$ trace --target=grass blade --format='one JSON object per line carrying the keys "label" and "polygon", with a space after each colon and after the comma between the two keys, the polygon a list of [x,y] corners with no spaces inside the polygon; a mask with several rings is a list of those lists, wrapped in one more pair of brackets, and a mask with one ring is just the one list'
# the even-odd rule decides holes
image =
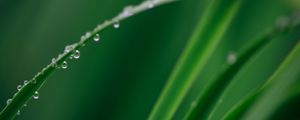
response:
{"label": "grass blade", "polygon": [[[232,120],[233,119],[238,119],[243,116],[243,115],[246,111],[253,103],[262,92],[266,85],[263,85],[262,87],[252,93],[251,93],[243,99],[241,100],[224,115],[222,119]],[[289,21],[291,22],[286,26],[278,31],[278,29],[275,29],[273,33],[270,34],[275,35],[281,34],[279,35],[281,36],[285,36],[290,35],[290,33],[298,29],[299,27],[299,19],[294,19],[293,21]],[[293,19],[294,16],[292,15],[288,18]]]}
{"label": "grass blade", "polygon": [[233,18],[239,7],[242,0],[231,0],[227,1],[223,0],[213,0],[209,6],[201,19],[198,24],[190,40],[185,49],[180,57],[165,86],[154,107],[148,119],[153,120],[159,119],[163,120],[167,120],[172,118],[186,94],[195,80],[197,76],[202,70],[204,66],[207,62],[211,56],[221,39]]}
{"label": "grass blade", "polygon": [[30,98],[34,95],[35,91],[38,91],[46,81],[49,76],[59,67],[56,66],[59,66],[67,59],[77,50],[81,48],[87,43],[92,41],[92,37],[94,36],[101,31],[110,26],[123,20],[127,19],[127,18],[142,12],[150,9],[153,7],[160,6],[160,5],[175,1],[176,0],[156,0],[154,1],[146,1],[136,6],[131,7],[130,9],[126,9],[114,18],[99,25],[94,29],[90,32],[82,37],[80,41],[70,45],[67,51],[65,51],[56,58],[48,65],[40,72],[31,79],[28,83],[23,86],[21,90],[16,93],[11,100],[11,102],[1,111],[0,116],[0,120],[2,120],[13,119],[17,113]]}
{"label": "grass blade", "polygon": [[260,50],[265,46],[272,40],[277,37],[282,35],[287,32],[276,31],[278,30],[276,29],[272,30],[274,31],[269,32],[265,35],[255,40],[239,54],[237,56],[237,60],[233,65],[227,64],[226,63],[224,69],[217,74],[212,80],[213,82],[205,87],[204,89],[195,100],[195,106],[190,107],[188,111],[185,116],[185,119],[192,120],[198,118],[204,118],[208,113],[210,109],[218,99],[226,87],[237,73],[249,60],[252,56],[254,56],[256,52]]}
{"label": "grass blade", "polygon": [[[266,83],[259,92],[263,93],[257,99],[254,104],[249,110],[246,114],[245,117],[246,120],[257,119],[266,119],[270,118],[270,117],[275,110],[277,108],[288,98],[286,95],[291,89],[295,84],[300,77],[300,66],[299,68],[300,60],[300,42],[298,42],[298,43],[288,56]],[[256,111],[259,109],[261,111]]]}

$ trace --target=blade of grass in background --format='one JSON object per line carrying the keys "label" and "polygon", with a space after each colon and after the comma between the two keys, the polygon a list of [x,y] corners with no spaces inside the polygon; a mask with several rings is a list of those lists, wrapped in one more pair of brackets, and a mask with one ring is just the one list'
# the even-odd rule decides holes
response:
{"label": "blade of grass in background", "polygon": [[[253,92],[248,95],[243,99],[242,99],[225,114],[222,119],[232,120],[233,119],[237,119],[243,116],[243,115],[246,111],[255,101],[259,95],[263,92],[267,85],[266,84],[264,85],[256,91]],[[299,23],[300,23],[299,19],[294,19],[295,16],[291,15],[289,18],[291,21],[287,24],[288,25],[281,30],[283,31],[276,34],[282,34],[284,36],[289,35],[294,31],[299,29]],[[297,17],[299,17],[298,15]],[[273,35],[275,35],[274,33]]]}
{"label": "blade of grass in background", "polygon": [[189,90],[191,86],[209,59],[221,40],[221,39],[240,6],[241,0],[231,0],[227,1],[223,0],[212,0],[203,16],[201,17],[197,26],[190,40],[182,54],[179,59],[179,60],[171,74],[163,90],[150,114],[148,119],[153,120],[159,119],[163,120],[167,120],[172,118],[186,94]]}
{"label": "blade of grass in background", "polygon": [[297,83],[300,78],[300,66],[299,68],[300,60],[300,43],[299,41],[296,47],[295,47],[284,61],[276,71],[270,78],[263,87],[266,87],[263,92],[255,102],[254,104],[249,110],[246,114],[245,117],[246,120],[254,120],[269,119],[274,111],[289,98],[287,95],[293,87]]}
{"label": "blade of grass in background", "polygon": [[120,27],[119,26],[119,22],[141,12],[166,3],[172,2],[175,0],[158,0],[156,1],[146,1],[141,3],[140,5],[134,6],[125,7],[124,11],[123,11],[118,15],[112,19],[108,21],[106,21],[102,24],[98,25],[93,31],[89,32],[83,36],[82,37],[80,41],[71,45],[67,46],[66,45],[65,51],[56,58],[52,59],[52,62],[48,65],[31,80],[23,86],[22,87],[13,97],[13,98],[8,100],[7,105],[1,112],[0,115],[0,120],[13,119],[18,112],[23,108],[27,101],[29,101],[32,96],[38,93],[36,93],[46,81],[49,76],[57,69],[61,67],[62,68],[67,68],[67,65],[66,60],[72,55],[76,60],[75,55],[76,53],[79,59],[79,57],[80,53],[76,51],[82,47],[85,46],[86,43],[94,41],[99,41],[100,37],[98,33],[108,27],[112,25],[116,28]]}
{"label": "blade of grass in background", "polygon": [[290,28],[288,27],[282,28],[280,31],[276,26],[274,29],[266,34],[255,40],[251,41],[253,43],[249,43],[247,47],[240,52],[240,53],[242,53],[237,55],[237,60],[234,64],[230,65],[231,64],[226,64],[223,70],[218,73],[212,80],[213,82],[208,85],[206,85],[204,89],[199,95],[196,99],[193,104],[187,112],[185,116],[185,119],[194,120],[192,119],[202,118],[202,119],[209,114],[210,109],[216,102],[217,101],[224,90],[231,81],[233,78],[240,70],[250,59],[253,56],[275,38],[282,36],[287,34]]}

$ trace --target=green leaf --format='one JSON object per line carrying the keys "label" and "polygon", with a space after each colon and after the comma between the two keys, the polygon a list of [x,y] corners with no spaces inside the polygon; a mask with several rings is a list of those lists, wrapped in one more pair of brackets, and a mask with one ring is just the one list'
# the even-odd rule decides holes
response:
{"label": "green leaf", "polygon": [[172,118],[179,106],[183,100],[187,92],[189,91],[197,76],[203,70],[204,66],[208,61],[211,57],[212,54],[220,42],[222,37],[225,33],[225,32],[233,18],[239,7],[242,0],[231,0],[227,1],[223,0],[212,0],[206,11],[199,22],[190,40],[182,54],[179,59],[166,84],[153,109],[148,119],[153,120],[159,119],[163,120],[167,120]]}
{"label": "green leaf", "polygon": [[[210,109],[217,101],[220,96],[224,91],[224,90],[231,81],[233,78],[240,70],[250,59],[253,56],[264,47],[272,40],[276,37],[277,37],[282,34],[277,34],[277,30],[275,28],[273,31],[269,32],[258,39],[254,40],[243,50],[238,54],[237,55],[237,60],[233,65],[227,64],[226,63],[224,69],[219,72],[219,73],[215,75],[210,84],[206,85],[203,91],[200,92],[195,101],[194,106],[190,107],[190,108],[187,113],[186,112],[185,119],[187,119],[192,120],[198,118],[203,118],[208,114],[209,114]],[[279,32],[282,33],[284,32]]]}
{"label": "green leaf", "polygon": [[[130,11],[124,11],[112,19],[103,23],[99,25],[88,34],[85,35],[81,40],[76,43],[69,45],[69,47],[67,51],[65,51],[56,58],[52,60],[52,62],[48,65],[32,79],[26,84],[22,87],[22,89],[15,94],[7,106],[1,111],[0,116],[0,120],[2,120],[13,119],[19,110],[23,107],[26,102],[30,100],[36,91],[38,91],[46,81],[49,76],[59,67],[56,66],[59,66],[67,59],[77,50],[83,47],[87,43],[93,41],[92,37],[94,36],[101,31],[110,26],[123,20],[127,19],[127,18],[142,12],[146,10],[148,10],[153,7],[160,6],[160,5],[175,1],[176,0],[162,0],[158,1],[146,1],[136,6],[131,6]],[[123,9],[125,10],[129,10],[129,9]]]}
{"label": "green leaf", "polygon": [[296,47],[295,47],[284,61],[276,71],[270,78],[260,91],[263,92],[257,99],[246,114],[245,117],[246,120],[251,120],[255,119],[257,120],[266,119],[270,118],[272,114],[282,103],[289,98],[287,95],[290,91],[291,89],[300,78],[300,66],[299,68],[300,60],[300,43],[299,41]]}
{"label": "green leaf", "polygon": [[[244,98],[242,99],[224,115],[222,119],[227,119],[229,120],[236,119],[240,118],[253,103],[257,98],[264,90],[266,86],[267,85],[263,85],[262,87],[251,93]],[[287,38],[284,36],[292,35],[289,33],[292,33],[299,28],[299,21],[296,20],[291,22],[283,28],[279,29],[281,30],[276,29],[272,30],[274,31],[270,33],[270,35],[274,35],[268,39],[271,39],[277,37],[282,37]],[[291,14],[290,18],[294,17]],[[292,24],[295,23],[297,24]]]}

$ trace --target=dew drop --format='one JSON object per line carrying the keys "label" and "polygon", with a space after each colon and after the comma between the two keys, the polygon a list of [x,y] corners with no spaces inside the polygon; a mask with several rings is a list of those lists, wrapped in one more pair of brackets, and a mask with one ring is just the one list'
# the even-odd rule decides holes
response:
{"label": "dew drop", "polygon": [[85,38],[85,36],[83,34],[80,38],[80,41],[83,42]]}
{"label": "dew drop", "polygon": [[121,14],[123,17],[128,17],[132,15],[133,13],[132,14],[133,10],[133,6],[127,6],[127,8],[126,6]]}
{"label": "dew drop", "polygon": [[28,105],[26,103],[22,106],[27,107]]}
{"label": "dew drop", "polygon": [[69,59],[73,59],[73,55],[74,54],[70,55]]}
{"label": "dew drop", "polygon": [[52,58],[51,62],[51,66],[57,68],[56,58]]}
{"label": "dew drop", "polygon": [[229,52],[228,56],[227,57],[227,63],[230,64],[234,64],[236,62],[237,58],[236,53],[234,52]]}
{"label": "dew drop", "polygon": [[120,23],[117,21],[113,24],[114,28],[116,28],[116,29],[120,27]]}
{"label": "dew drop", "polygon": [[39,94],[36,90],[33,96],[33,99],[36,99],[34,100],[39,99]]}
{"label": "dew drop", "polygon": [[153,8],[154,6],[154,1],[152,0],[148,0],[147,3],[147,7],[149,8]]}
{"label": "dew drop", "polygon": [[98,34],[96,34],[93,39],[96,43],[97,42],[100,40],[100,35]]}
{"label": "dew drop", "polygon": [[28,80],[24,80],[24,85],[27,85],[28,84]]}
{"label": "dew drop", "polygon": [[283,29],[289,25],[290,19],[289,18],[285,16],[282,16],[278,18],[276,22],[276,26],[278,30],[282,30]]}
{"label": "dew drop", "polygon": [[12,101],[12,99],[9,99],[5,102],[8,104],[10,104]]}
{"label": "dew drop", "polygon": [[20,110],[18,110],[17,113],[17,115],[20,115]]}
{"label": "dew drop", "polygon": [[59,54],[57,59],[62,58],[63,55],[61,54]]}
{"label": "dew drop", "polygon": [[109,22],[110,21],[106,20],[104,21],[104,25],[109,24]]}
{"label": "dew drop", "polygon": [[195,99],[193,102],[192,100],[191,106],[192,108],[196,107],[197,103]]}
{"label": "dew drop", "polygon": [[66,53],[70,52],[73,48],[75,46],[71,45],[67,45],[65,48],[64,52]]}
{"label": "dew drop", "polygon": [[91,35],[91,33],[90,32],[86,32],[85,37],[86,38],[90,37]]}
{"label": "dew drop", "polygon": [[20,91],[22,87],[22,85],[18,85],[17,88],[18,91]]}
{"label": "dew drop", "polygon": [[66,69],[68,66],[67,62],[65,61],[64,60],[61,66],[61,68]]}
{"label": "dew drop", "polygon": [[77,49],[73,55],[74,58],[77,59],[80,57],[80,51],[78,50]]}

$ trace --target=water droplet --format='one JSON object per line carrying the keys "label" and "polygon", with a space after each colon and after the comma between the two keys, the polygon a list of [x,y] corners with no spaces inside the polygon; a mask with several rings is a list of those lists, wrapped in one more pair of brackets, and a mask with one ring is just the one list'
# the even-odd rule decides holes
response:
{"label": "water droplet", "polygon": [[77,49],[73,55],[75,59],[78,59],[80,56],[80,51],[78,50]]}
{"label": "water droplet", "polygon": [[39,94],[36,90],[33,96],[33,99],[39,99]]}
{"label": "water droplet", "polygon": [[83,34],[80,39],[80,42],[83,42],[92,35],[91,34],[90,32],[86,32],[84,36]]}
{"label": "water droplet", "polygon": [[70,52],[73,48],[75,46],[71,45],[67,45],[65,48],[64,52],[66,53]]}
{"label": "water droplet", "polygon": [[67,62],[65,61],[64,60],[61,66],[61,68],[66,69],[68,66]]}
{"label": "water droplet", "polygon": [[276,26],[278,30],[282,30],[283,29],[289,25],[290,19],[289,18],[285,16],[282,16],[278,18],[276,22]]}
{"label": "water droplet", "polygon": [[90,37],[91,35],[91,33],[90,32],[86,32],[85,37],[86,38]]}
{"label": "water droplet", "polygon": [[73,55],[74,54],[70,55],[69,59],[73,59]]}
{"label": "water droplet", "polygon": [[18,110],[17,113],[17,115],[20,115],[20,110]]}
{"label": "water droplet", "polygon": [[80,41],[83,42],[85,38],[85,36],[83,34],[80,38]]}
{"label": "water droplet", "polygon": [[228,56],[227,57],[227,63],[230,64],[234,64],[236,62],[237,58],[236,53],[234,52],[229,52]]}
{"label": "water droplet", "polygon": [[120,27],[120,23],[117,21],[113,24],[114,28],[116,28],[116,29]]}
{"label": "water droplet", "polygon": [[59,54],[56,61],[61,58],[64,56],[61,54]]}
{"label": "water droplet", "polygon": [[193,102],[192,100],[191,106],[192,108],[196,107],[197,103],[195,99]]}
{"label": "water droplet", "polygon": [[18,91],[20,91],[22,87],[22,85],[18,85],[17,88]]}
{"label": "water droplet", "polygon": [[97,42],[100,40],[100,35],[98,34],[96,34],[93,39],[96,43]]}
{"label": "water droplet", "polygon": [[8,104],[10,104],[12,101],[12,99],[9,99],[5,102]]}
{"label": "water droplet", "polygon": [[149,0],[145,3],[147,3],[147,7],[149,8],[153,8],[154,7],[154,3],[156,3],[152,0]]}
{"label": "water droplet", "polygon": [[122,13],[120,14],[124,17],[128,17],[132,15],[133,13],[132,14],[133,10],[133,6],[128,6],[124,8]]}
{"label": "water droplet", "polygon": [[27,85],[28,84],[28,80],[24,80],[24,85]]}
{"label": "water droplet", "polygon": [[105,25],[110,23],[109,22],[108,20],[107,20],[105,20],[103,24]]}
{"label": "water droplet", "polygon": [[52,57],[51,64],[53,67],[57,67],[56,60],[57,59],[53,58]]}
{"label": "water droplet", "polygon": [[22,106],[27,107],[28,105],[26,103]]}

